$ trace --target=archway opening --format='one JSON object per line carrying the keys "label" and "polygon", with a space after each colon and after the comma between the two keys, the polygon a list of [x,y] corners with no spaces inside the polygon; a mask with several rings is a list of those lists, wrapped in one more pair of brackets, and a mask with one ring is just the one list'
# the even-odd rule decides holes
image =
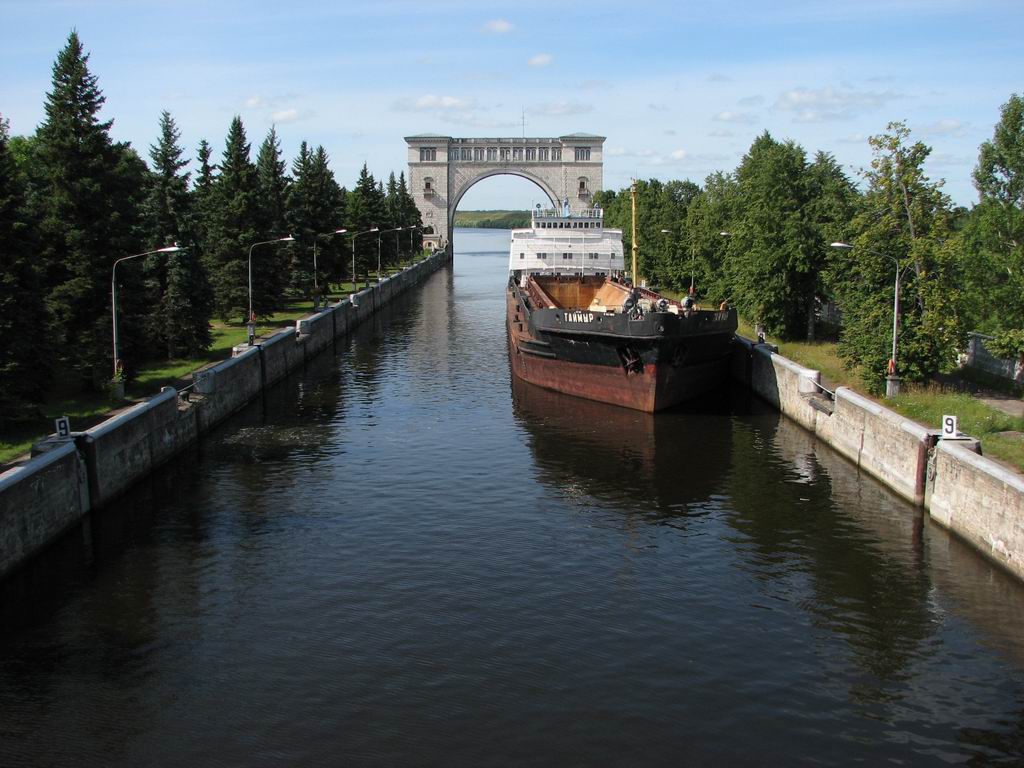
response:
{"label": "archway opening", "polygon": [[478,236],[486,234],[494,235],[483,240],[489,243],[504,242],[503,249],[507,251],[508,238],[507,233],[510,229],[530,226],[531,211],[538,205],[546,209],[556,204],[538,183],[526,177],[508,173],[501,173],[483,177],[472,183],[457,200],[453,201],[451,238],[453,247],[457,252],[459,234]]}

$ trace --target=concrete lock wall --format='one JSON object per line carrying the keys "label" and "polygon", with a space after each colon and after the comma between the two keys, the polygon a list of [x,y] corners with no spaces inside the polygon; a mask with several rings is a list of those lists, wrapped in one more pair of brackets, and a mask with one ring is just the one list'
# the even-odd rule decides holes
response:
{"label": "concrete lock wall", "polygon": [[166,388],[148,401],[139,403],[66,442],[47,441],[47,452],[0,475],[0,578],[7,574],[81,519],[91,509],[98,509],[198,438],[203,433],[247,404],[261,391],[305,364],[307,358],[331,345],[333,338],[350,332],[383,305],[451,260],[449,254],[442,252],[419,262],[396,277],[359,292],[357,308],[348,299],[297,321],[295,329],[286,328],[251,348],[244,348],[232,358],[193,373],[194,395],[189,401],[180,401],[176,389]]}
{"label": "concrete lock wall", "polygon": [[296,342],[296,334],[292,329],[288,328],[279,331],[258,344],[264,379],[263,386],[270,386],[284,378],[288,373],[304,364],[305,359],[304,346]]}
{"label": "concrete lock wall", "polygon": [[965,539],[990,558],[998,562],[1020,578],[1024,578],[1024,476],[1003,467],[991,460],[978,455],[965,446],[954,441],[940,441],[933,458],[929,508],[931,517]]}
{"label": "concrete lock wall", "polygon": [[774,352],[771,345],[754,343],[740,338],[734,348],[732,371],[734,378],[747,382],[750,389],[865,471],[879,479],[903,497],[920,506],[924,504],[928,453],[935,441],[935,433],[844,387],[838,387],[831,402],[821,393],[820,372],[805,368]]}
{"label": "concrete lock wall", "polygon": [[242,407],[257,394],[262,386],[262,371],[259,350],[253,347],[230,359],[195,374],[194,379],[196,392],[203,396],[198,415],[200,432],[206,431]]}
{"label": "concrete lock wall", "polygon": [[86,474],[86,466],[73,441],[69,440],[22,465],[0,474],[0,578],[12,571],[25,560],[78,522],[91,507]]}
{"label": "concrete lock wall", "polygon": [[[810,382],[819,383],[819,377],[774,353],[770,345],[759,345],[738,337],[731,365],[732,376],[845,457],[911,502],[928,509],[932,518],[970,542],[978,550],[1024,579],[1024,476],[983,457],[959,441],[939,441],[937,433],[845,387],[838,387],[832,400],[811,392]],[[809,419],[807,407],[816,400],[813,419]]]}

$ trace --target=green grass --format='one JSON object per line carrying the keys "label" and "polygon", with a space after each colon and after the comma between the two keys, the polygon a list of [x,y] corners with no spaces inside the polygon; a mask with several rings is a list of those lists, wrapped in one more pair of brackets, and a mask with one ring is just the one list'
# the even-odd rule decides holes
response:
{"label": "green grass", "polygon": [[960,431],[981,440],[983,455],[995,457],[1024,470],[1024,439],[997,434],[1001,432],[1014,431],[1024,433],[1024,418],[1011,416],[980,401],[968,394],[932,385],[925,387],[914,387],[886,404],[903,415],[927,426],[939,429],[943,415],[952,414],[958,417]]}

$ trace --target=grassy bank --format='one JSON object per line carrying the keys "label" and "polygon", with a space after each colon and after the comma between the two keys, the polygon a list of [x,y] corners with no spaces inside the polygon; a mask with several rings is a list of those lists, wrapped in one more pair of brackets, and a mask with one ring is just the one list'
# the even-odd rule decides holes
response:
{"label": "grassy bank", "polygon": [[[68,415],[73,431],[82,431],[106,419],[111,412],[157,393],[164,386],[184,387],[194,371],[206,365],[231,357],[233,346],[247,342],[247,328],[243,322],[214,320],[211,324],[212,343],[210,349],[201,356],[150,362],[140,367],[136,376],[126,388],[127,401],[114,400],[106,393],[69,391],[63,383],[57,382],[36,417],[6,426],[0,438],[0,467],[30,451],[32,444],[53,433],[55,418]],[[257,325],[257,336],[264,336],[290,325],[313,310],[310,299],[296,297],[287,300],[281,308],[269,317],[261,318]],[[354,291],[351,282],[330,284],[327,296],[331,302],[336,302]],[[412,261],[403,261],[401,267],[408,266]]]}
{"label": "grassy bank", "polygon": [[490,211],[457,211],[455,215],[455,227],[465,227],[507,229],[530,227],[531,216],[529,211],[518,211],[492,210]]}

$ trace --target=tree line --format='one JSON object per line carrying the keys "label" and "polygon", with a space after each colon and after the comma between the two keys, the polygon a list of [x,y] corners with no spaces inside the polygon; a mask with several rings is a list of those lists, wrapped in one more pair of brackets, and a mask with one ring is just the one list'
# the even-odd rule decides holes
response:
{"label": "tree line", "polygon": [[[134,366],[123,373],[130,378],[139,362],[199,355],[211,346],[210,319],[245,319],[249,307],[247,261],[252,244],[291,235],[295,240],[277,247],[260,247],[253,254],[253,312],[260,317],[272,313],[288,297],[313,295],[315,285],[352,280],[350,238],[322,235],[346,228],[349,233],[423,225],[403,174],[379,183],[365,166],[351,191],[337,184],[324,147],[303,144],[289,168],[272,127],[252,160],[251,147],[240,117],[232,119],[219,161],[206,139],[197,147],[195,175],[191,174],[176,122],[166,110],[160,115],[157,140],[150,148],[148,166],[131,145],[111,139],[111,122],[100,119],[104,98],[78,35],[73,31],[53,64],[51,89],[45,96],[45,118],[32,136],[9,136],[8,122],[0,119],[0,424],[42,401],[54,375],[85,388],[101,388],[112,374],[111,280],[114,260],[178,244],[181,250],[154,254],[120,266],[117,271],[120,355]],[[355,272],[362,277],[377,267],[378,238],[357,238]],[[394,264],[409,242],[403,232],[401,246],[391,234],[381,240],[383,264]],[[315,242],[318,275],[312,274]],[[422,248],[422,230],[418,230],[415,245]]]}
{"label": "tree line", "polygon": [[[930,180],[922,169],[931,147],[913,139],[905,122],[892,122],[882,134],[869,138],[873,158],[856,185],[828,152],[811,156],[794,141],[779,141],[766,132],[756,138],[734,171],[710,174],[702,186],[688,181],[637,181],[641,276],[653,284],[685,292],[693,282],[700,296],[715,303],[728,300],[744,315],[784,339],[816,339],[824,330],[837,336],[839,356],[871,387],[881,389],[890,359],[894,295],[899,274],[898,373],[919,383],[954,367],[969,330],[991,334],[990,350],[1003,357],[1024,357],[1024,98],[1014,93],[1003,107],[992,138],[981,145],[973,177],[980,201],[970,209],[954,206],[942,190],[943,180]],[[630,195],[628,190],[598,192],[594,204],[605,208],[606,225],[622,226],[627,254],[630,243]],[[822,328],[824,320],[840,316],[838,327]],[[836,242],[852,245],[852,249],[831,247]]]}

